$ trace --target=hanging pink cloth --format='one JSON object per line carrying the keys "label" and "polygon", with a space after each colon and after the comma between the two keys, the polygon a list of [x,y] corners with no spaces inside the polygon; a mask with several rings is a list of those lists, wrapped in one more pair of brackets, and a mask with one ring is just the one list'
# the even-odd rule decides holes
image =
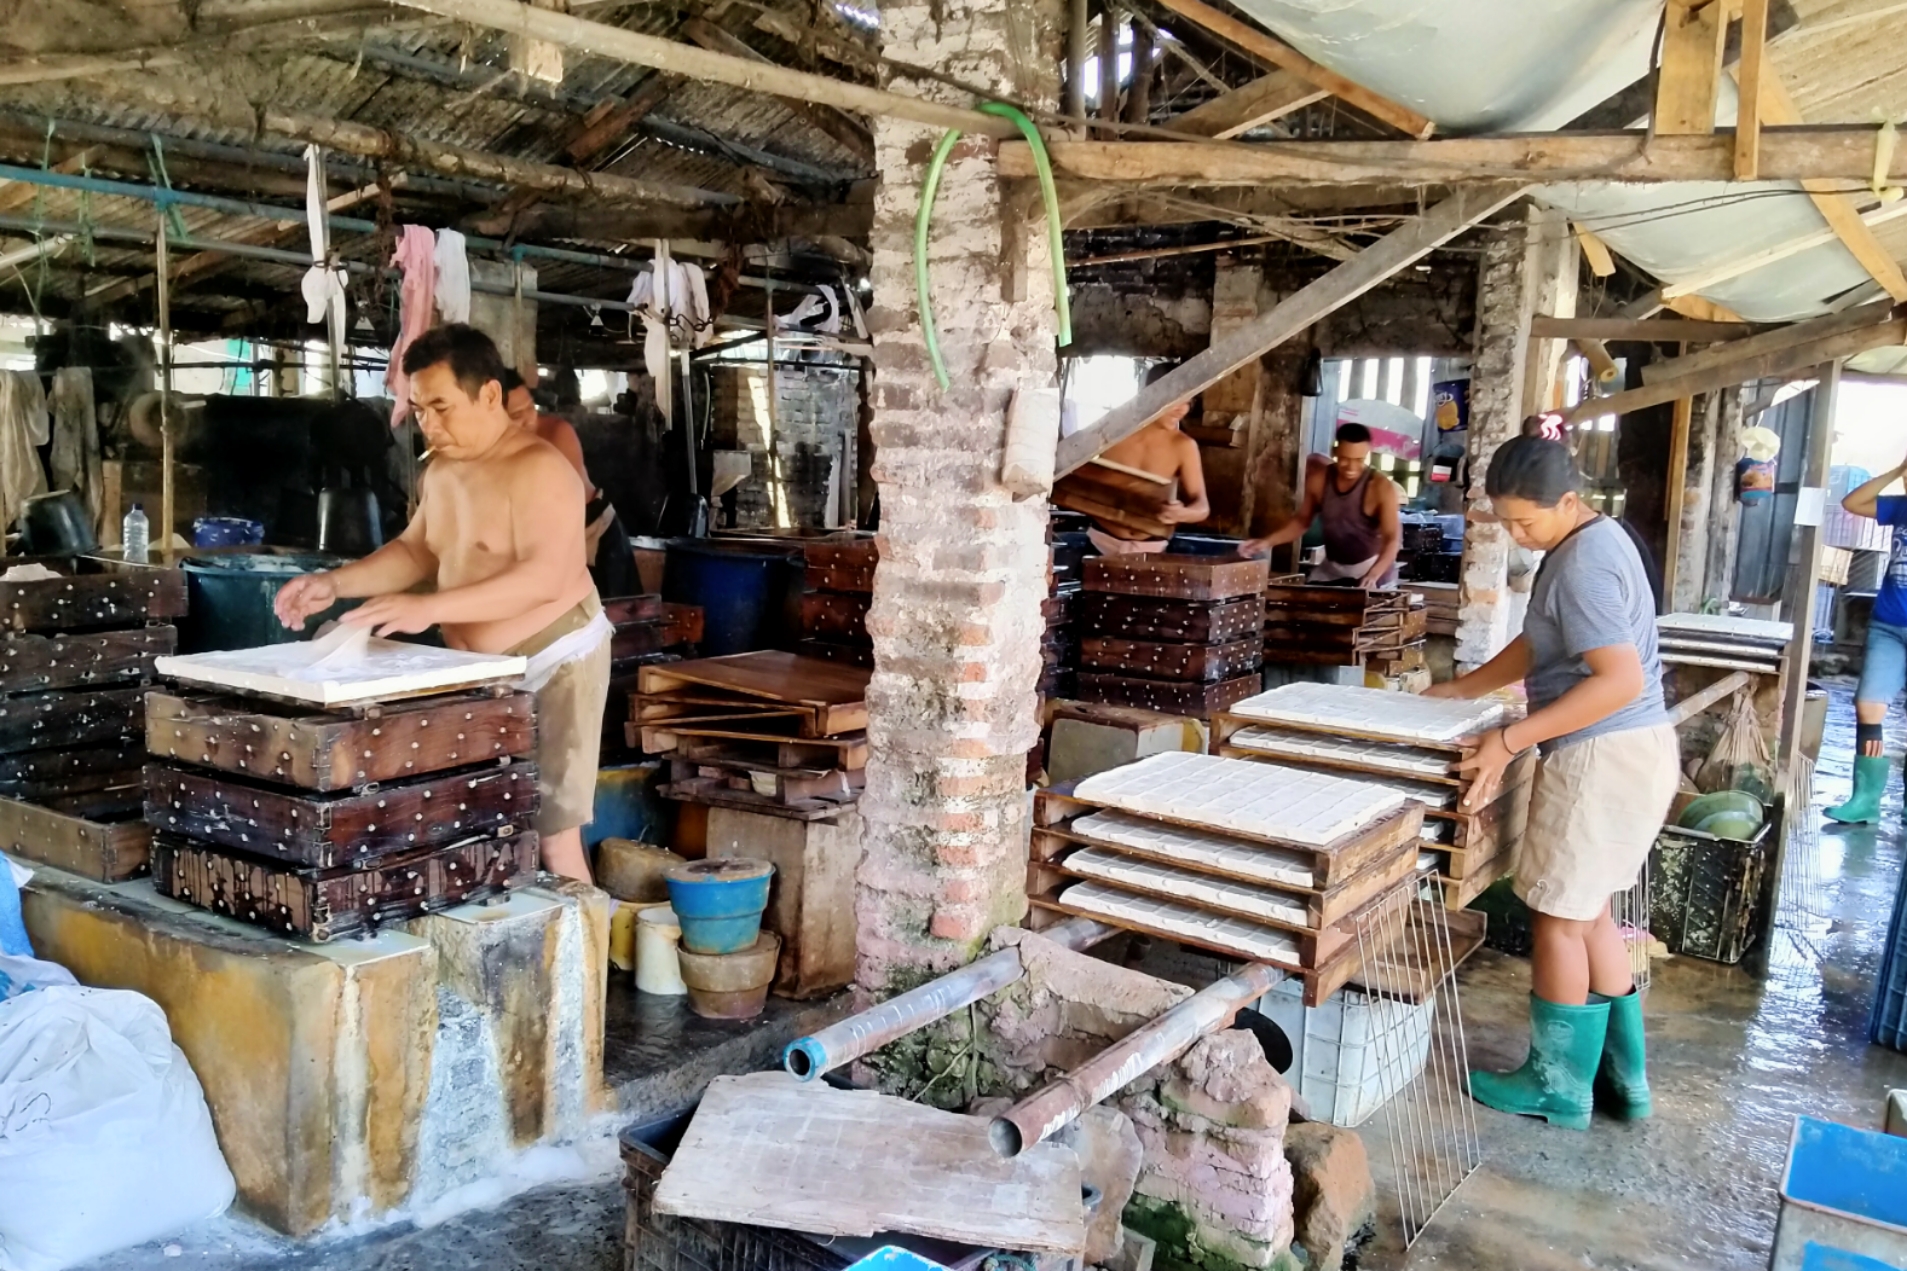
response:
{"label": "hanging pink cloth", "polygon": [[427,228],[415,225],[404,225],[390,264],[401,270],[403,277],[400,294],[400,332],[391,352],[384,383],[394,400],[391,424],[398,427],[410,410],[407,378],[402,369],[402,360],[410,345],[432,325],[434,316],[435,235]]}

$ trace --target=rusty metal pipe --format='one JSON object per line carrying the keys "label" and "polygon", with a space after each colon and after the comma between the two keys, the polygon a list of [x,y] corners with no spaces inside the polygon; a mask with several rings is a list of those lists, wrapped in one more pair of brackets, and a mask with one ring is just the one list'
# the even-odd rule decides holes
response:
{"label": "rusty metal pipe", "polygon": [[[1018,981],[1025,974],[1018,947],[1002,950],[789,1044],[782,1057],[785,1070],[800,1080],[813,1082],[829,1071],[861,1057]],[[1115,928],[1084,918],[1074,918],[1038,933],[1042,938],[1079,952],[1117,933]]]}
{"label": "rusty metal pipe", "polygon": [[1202,990],[1070,1072],[1054,1080],[995,1119],[989,1129],[990,1142],[1000,1156],[1010,1158],[1052,1136],[1083,1113],[1144,1074],[1184,1053],[1200,1038],[1226,1025],[1240,1008],[1251,1003],[1284,978],[1284,972],[1265,964],[1252,964]]}

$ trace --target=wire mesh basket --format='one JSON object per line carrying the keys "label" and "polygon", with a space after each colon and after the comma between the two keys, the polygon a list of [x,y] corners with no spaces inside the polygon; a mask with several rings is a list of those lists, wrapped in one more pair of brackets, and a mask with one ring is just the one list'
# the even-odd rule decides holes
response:
{"label": "wire mesh basket", "polygon": [[1613,896],[1611,903],[1612,918],[1623,938],[1629,957],[1634,984],[1638,993],[1647,993],[1652,979],[1650,916],[1650,872],[1647,857],[1634,886]]}

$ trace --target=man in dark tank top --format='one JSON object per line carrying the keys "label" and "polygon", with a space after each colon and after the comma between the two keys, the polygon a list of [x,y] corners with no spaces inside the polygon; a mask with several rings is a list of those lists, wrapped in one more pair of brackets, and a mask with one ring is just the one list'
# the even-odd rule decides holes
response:
{"label": "man in dark tank top", "polygon": [[1315,518],[1322,522],[1326,560],[1309,573],[1311,582],[1351,581],[1364,588],[1389,588],[1396,584],[1396,563],[1402,540],[1401,493],[1397,485],[1370,465],[1371,434],[1363,424],[1347,423],[1337,429],[1332,463],[1315,456],[1307,466],[1304,498],[1297,512],[1268,536],[1240,544],[1240,555],[1259,556],[1276,546],[1301,540]]}

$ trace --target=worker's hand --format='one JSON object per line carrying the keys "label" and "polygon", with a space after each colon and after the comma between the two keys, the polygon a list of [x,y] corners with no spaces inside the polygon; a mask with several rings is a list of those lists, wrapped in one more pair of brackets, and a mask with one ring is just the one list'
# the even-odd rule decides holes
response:
{"label": "worker's hand", "polygon": [[437,623],[433,608],[434,596],[398,593],[372,599],[342,617],[341,622],[356,627],[372,626],[374,636],[421,633]]}
{"label": "worker's hand", "polygon": [[1420,696],[1433,699],[1458,700],[1468,700],[1469,695],[1462,685],[1461,678],[1435,683],[1422,692]]}
{"label": "worker's hand", "polygon": [[1246,558],[1256,558],[1268,555],[1270,548],[1267,539],[1251,539],[1240,543],[1237,550],[1239,555]]}
{"label": "worker's hand", "polygon": [[1181,501],[1174,499],[1163,504],[1156,513],[1156,518],[1162,522],[1171,525],[1187,523],[1193,519],[1187,506]]}
{"label": "worker's hand", "polygon": [[1357,583],[1359,587],[1367,590],[1378,589],[1389,567],[1380,565],[1374,567],[1361,576]]}
{"label": "worker's hand", "polygon": [[329,608],[338,599],[335,587],[328,573],[318,572],[299,576],[279,589],[273,601],[274,612],[284,626],[295,631],[301,630],[309,618]]}
{"label": "worker's hand", "polygon": [[1471,775],[1472,784],[1462,803],[1462,810],[1469,812],[1487,806],[1495,797],[1500,787],[1504,771],[1516,756],[1504,741],[1504,730],[1494,728],[1477,740],[1477,749],[1457,764],[1457,771]]}

